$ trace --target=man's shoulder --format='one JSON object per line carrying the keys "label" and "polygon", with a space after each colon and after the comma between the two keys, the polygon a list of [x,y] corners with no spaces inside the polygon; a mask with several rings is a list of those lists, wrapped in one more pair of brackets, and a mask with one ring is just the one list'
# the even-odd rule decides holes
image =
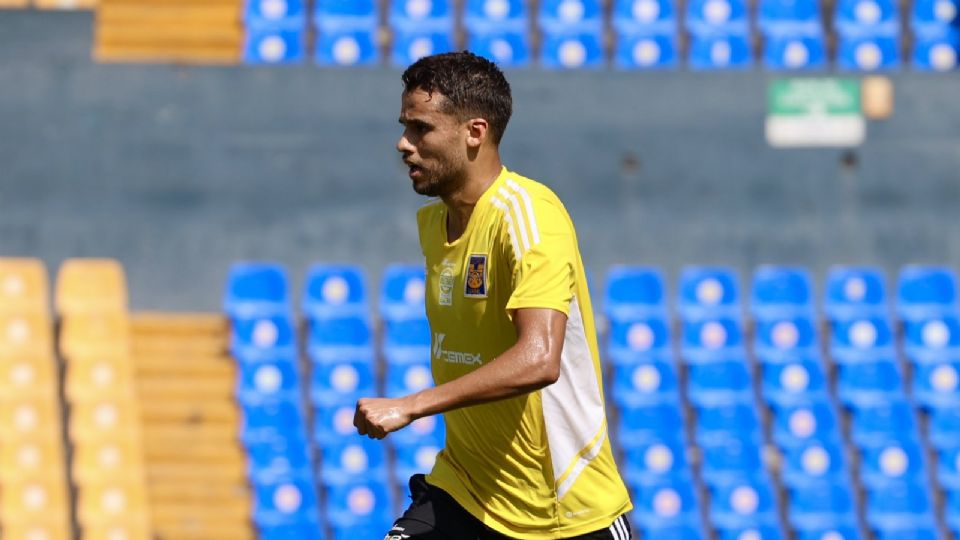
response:
{"label": "man's shoulder", "polygon": [[538,210],[544,207],[550,207],[560,209],[565,212],[565,208],[559,197],[550,187],[539,181],[519,174],[509,170],[504,183],[508,191],[515,193],[525,200],[530,202],[534,209]]}

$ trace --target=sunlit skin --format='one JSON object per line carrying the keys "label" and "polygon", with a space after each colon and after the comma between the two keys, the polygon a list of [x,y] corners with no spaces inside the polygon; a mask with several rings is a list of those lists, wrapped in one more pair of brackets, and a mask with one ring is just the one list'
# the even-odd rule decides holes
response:
{"label": "sunlit skin", "polygon": [[[513,318],[518,338],[517,343],[495,359],[455,380],[401,398],[363,398],[357,402],[354,424],[360,434],[379,439],[406,426],[416,419],[465,407],[524,395],[554,383],[560,377],[561,357],[567,318],[563,312],[542,308],[526,308],[515,311]],[[447,240],[452,241],[460,237],[465,229],[477,201],[498,176],[502,167],[498,148],[490,136],[489,123],[483,118],[460,119],[441,110],[443,95],[416,90],[403,94],[400,118],[404,131],[396,146],[406,164],[415,191],[423,195],[440,197],[448,209]]]}

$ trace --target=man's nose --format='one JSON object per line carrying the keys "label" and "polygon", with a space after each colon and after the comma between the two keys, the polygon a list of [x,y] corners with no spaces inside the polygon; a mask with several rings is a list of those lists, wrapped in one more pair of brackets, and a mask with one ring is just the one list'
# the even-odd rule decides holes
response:
{"label": "man's nose", "polygon": [[405,134],[399,138],[396,147],[397,151],[403,154],[413,153],[414,149],[413,145],[410,143]]}

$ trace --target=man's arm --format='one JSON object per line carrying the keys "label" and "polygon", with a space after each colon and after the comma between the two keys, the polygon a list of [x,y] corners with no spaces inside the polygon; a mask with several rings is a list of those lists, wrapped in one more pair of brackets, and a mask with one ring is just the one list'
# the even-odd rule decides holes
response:
{"label": "man's arm", "polygon": [[518,342],[494,360],[455,380],[402,398],[365,398],[358,401],[354,422],[360,434],[379,439],[421,417],[438,414],[468,406],[511,398],[538,390],[555,382],[559,377],[567,317],[564,313],[552,309],[538,308],[524,308],[515,310],[513,319],[518,333]]}

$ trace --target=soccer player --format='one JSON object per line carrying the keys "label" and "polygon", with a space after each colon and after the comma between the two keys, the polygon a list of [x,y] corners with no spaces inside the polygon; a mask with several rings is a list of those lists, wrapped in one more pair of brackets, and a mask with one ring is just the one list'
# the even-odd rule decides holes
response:
{"label": "soccer player", "polygon": [[400,119],[404,131],[397,145],[416,193],[438,198],[417,212],[420,240],[427,271],[426,307],[432,334],[432,371],[437,386],[399,399],[363,398],[357,404],[354,422],[360,434],[380,439],[422,416],[444,414],[447,439],[430,475],[410,478],[412,503],[387,534],[386,540],[586,539],[625,540],[632,536],[625,515],[633,507],[613,459],[605,416],[601,372],[590,298],[572,221],[557,196],[544,185],[508,170],[501,163],[498,147],[512,112],[511,88],[500,70],[491,62],[465,51],[425,57],[405,70]]}

